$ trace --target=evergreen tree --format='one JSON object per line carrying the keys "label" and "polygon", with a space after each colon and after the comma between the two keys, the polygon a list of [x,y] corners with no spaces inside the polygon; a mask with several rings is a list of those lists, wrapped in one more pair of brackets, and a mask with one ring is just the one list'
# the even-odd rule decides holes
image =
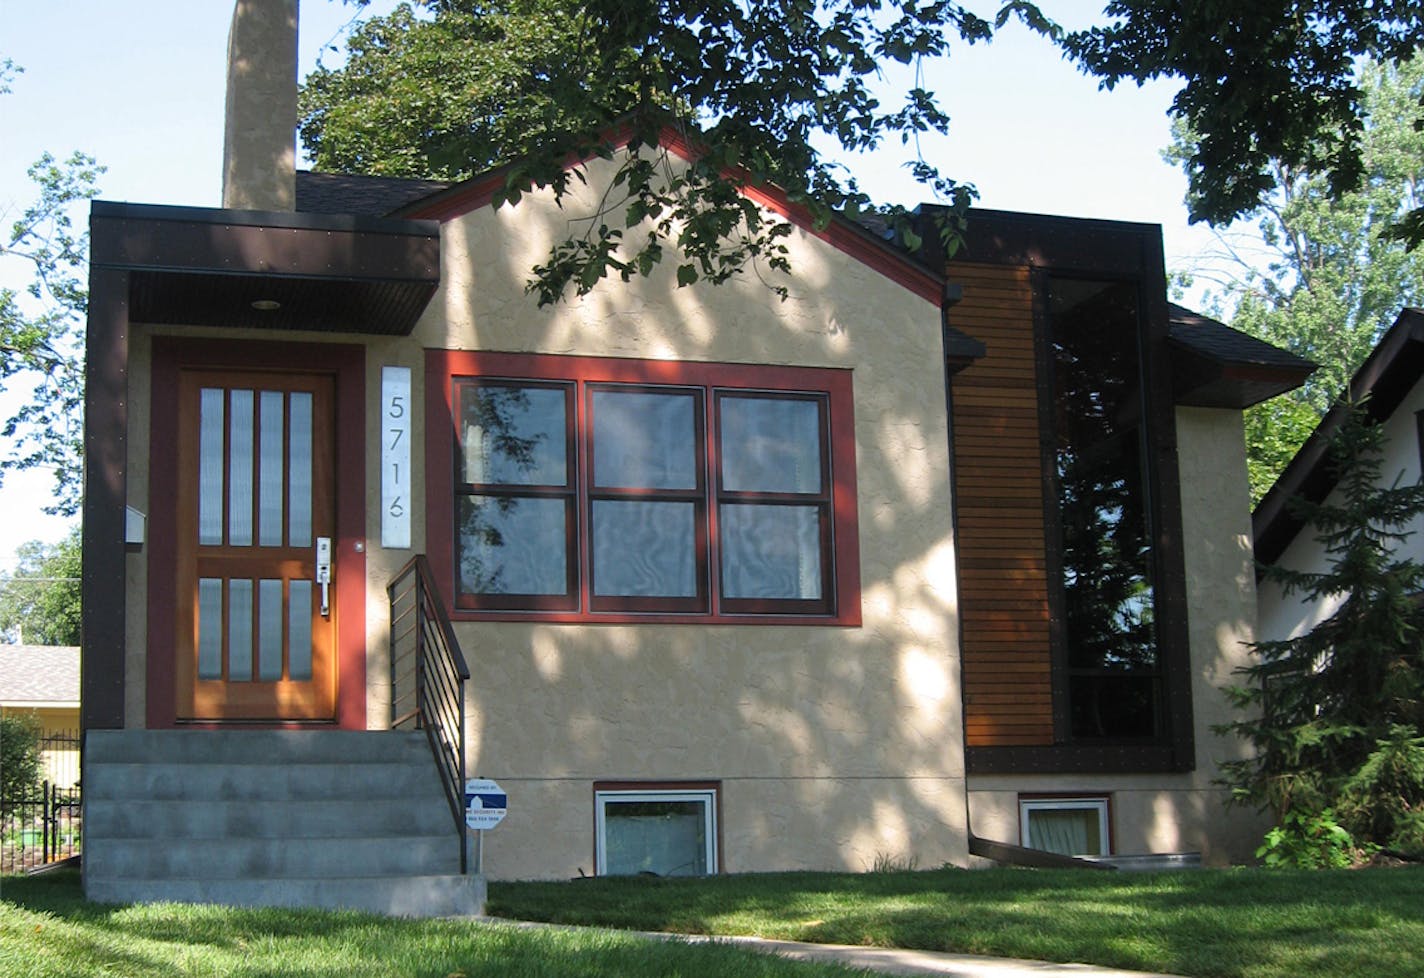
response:
{"label": "evergreen tree", "polygon": [[1248,684],[1227,690],[1234,703],[1248,714],[1221,729],[1245,738],[1257,749],[1254,757],[1222,764],[1222,781],[1231,788],[1234,802],[1269,808],[1278,820],[1277,838],[1324,815],[1350,832],[1356,843],[1424,856],[1424,599],[1424,565],[1400,554],[1406,527],[1424,508],[1424,486],[1382,481],[1382,428],[1370,424],[1357,406],[1337,436],[1330,456],[1338,478],[1337,493],[1319,504],[1301,503],[1301,515],[1314,527],[1330,561],[1326,570],[1313,573],[1270,567],[1268,577],[1310,601],[1339,603],[1333,614],[1300,637],[1256,644],[1257,661],[1243,670]]}

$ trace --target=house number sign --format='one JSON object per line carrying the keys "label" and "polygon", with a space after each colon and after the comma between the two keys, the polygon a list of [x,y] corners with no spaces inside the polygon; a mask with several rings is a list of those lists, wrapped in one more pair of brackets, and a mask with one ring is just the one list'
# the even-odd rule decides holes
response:
{"label": "house number sign", "polygon": [[384,548],[409,548],[411,544],[411,372],[409,367],[384,366],[382,370],[381,397],[381,458],[382,466],[381,489],[381,543]]}

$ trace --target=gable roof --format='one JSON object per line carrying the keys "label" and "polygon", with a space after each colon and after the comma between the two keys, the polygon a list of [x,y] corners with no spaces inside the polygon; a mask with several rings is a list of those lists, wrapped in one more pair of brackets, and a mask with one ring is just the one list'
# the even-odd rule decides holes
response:
{"label": "gable roof", "polygon": [[[406,180],[396,178],[302,172],[297,173],[297,211],[312,209],[322,213],[344,213],[412,219],[447,221],[489,204],[521,165],[512,162],[458,182]],[[774,212],[812,236],[817,237],[935,305],[941,305],[944,282],[943,269],[928,262],[929,254],[913,253],[894,244],[884,234],[837,214],[825,228],[818,228],[808,208],[792,202],[779,186],[746,182],[740,189],[746,197]],[[678,127],[666,123],[659,128],[658,144],[685,160],[695,159],[699,152],[694,139]],[[625,141],[632,128],[626,121],[611,128],[606,137],[611,143]],[[592,151],[585,157],[570,157],[565,165],[571,167],[593,158]],[[377,208],[389,203],[391,209],[378,212],[364,208]]]}
{"label": "gable roof", "polygon": [[1297,496],[1316,503],[1324,500],[1338,481],[1329,463],[1329,445],[1344,422],[1352,404],[1365,400],[1365,409],[1374,423],[1390,416],[1424,373],[1424,310],[1406,307],[1352,378],[1348,386],[1258,504],[1252,518],[1257,559],[1265,564],[1275,563],[1303,526],[1303,520],[1291,510],[1290,500]]}
{"label": "gable roof", "polygon": [[0,645],[0,706],[78,706],[80,697],[80,649],[70,646]]}

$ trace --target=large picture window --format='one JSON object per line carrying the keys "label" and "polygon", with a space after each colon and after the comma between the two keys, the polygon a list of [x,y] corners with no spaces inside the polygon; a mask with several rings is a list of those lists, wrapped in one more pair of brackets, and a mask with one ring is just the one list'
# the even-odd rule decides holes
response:
{"label": "large picture window", "polygon": [[844,371],[439,352],[430,358],[447,372],[448,409],[454,422],[453,453],[431,441],[430,459],[440,452],[451,458],[450,549],[455,608],[466,611],[588,617],[655,615],[742,618],[806,617],[858,622],[858,564],[855,544],[853,442],[849,376]]}

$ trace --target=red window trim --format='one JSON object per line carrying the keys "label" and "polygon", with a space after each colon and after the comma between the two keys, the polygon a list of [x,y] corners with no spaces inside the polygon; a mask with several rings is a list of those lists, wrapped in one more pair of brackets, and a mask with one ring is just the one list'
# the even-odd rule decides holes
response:
{"label": "red window trim", "polygon": [[[537,621],[579,623],[711,623],[860,626],[861,618],[852,374],[842,369],[441,350],[426,351],[426,476],[427,552],[453,619],[475,621]],[[454,464],[456,444],[454,379],[480,376],[505,379],[697,387],[710,391],[813,392],[825,394],[829,428],[831,541],[833,614],[797,614],[772,601],[765,609],[737,612],[591,611],[588,575],[580,577],[580,609],[468,609],[456,607],[454,588]],[[587,554],[589,543],[586,520],[579,520],[578,553]],[[585,404],[575,395],[578,431],[586,430]],[[711,437],[704,438],[708,453],[716,453]],[[580,439],[579,452],[588,452],[587,439]],[[589,459],[580,460],[587,472]]]}

